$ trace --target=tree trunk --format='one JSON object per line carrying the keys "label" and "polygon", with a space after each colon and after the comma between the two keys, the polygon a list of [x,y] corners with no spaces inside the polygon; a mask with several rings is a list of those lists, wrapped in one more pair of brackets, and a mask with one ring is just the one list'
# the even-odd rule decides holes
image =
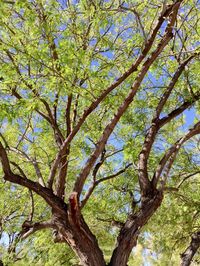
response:
{"label": "tree trunk", "polygon": [[127,263],[131,252],[134,246],[135,247],[136,246],[139,233],[140,233],[140,229],[144,226],[160,205],[162,201],[163,197],[162,193],[156,190],[155,194],[156,195],[147,201],[145,198],[145,205],[134,215],[130,215],[127,221],[124,226],[121,230],[119,236],[117,240],[117,245],[113,253],[109,266],[127,266]]}
{"label": "tree trunk", "polygon": [[200,231],[195,233],[194,233],[192,237],[192,239],[189,246],[188,247],[185,251],[181,256],[182,259],[181,266],[189,266],[191,264],[192,260],[192,259],[200,246]]}
{"label": "tree trunk", "polygon": [[61,239],[69,245],[77,255],[80,260],[81,265],[86,266],[105,266],[106,264],[101,249],[99,248],[97,240],[95,236],[94,236],[85,222],[82,216],[78,217],[80,218],[76,220],[71,220],[71,218],[67,217],[64,218],[54,214],[54,222],[59,234],[59,238]]}

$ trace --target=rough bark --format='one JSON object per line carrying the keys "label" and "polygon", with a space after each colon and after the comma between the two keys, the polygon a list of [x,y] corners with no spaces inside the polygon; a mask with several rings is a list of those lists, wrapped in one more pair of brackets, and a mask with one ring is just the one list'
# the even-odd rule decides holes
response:
{"label": "rough bark", "polygon": [[58,232],[62,239],[69,244],[69,245],[74,251],[80,259],[81,265],[86,266],[105,266],[106,264],[101,250],[99,247],[96,237],[93,235],[85,221],[80,211],[77,198],[77,193],[75,193],[70,196],[69,202],[69,206],[68,211],[65,216],[56,211],[53,215],[53,223],[57,229]]}
{"label": "rough bark", "polygon": [[199,231],[195,233],[194,233],[191,240],[190,244],[181,256],[182,261],[181,262],[181,266],[189,266],[191,263],[193,258],[200,246],[200,231]]}
{"label": "rough bark", "polygon": [[122,228],[119,235],[117,240],[117,244],[112,256],[111,259],[109,266],[126,266],[131,252],[134,246],[136,246],[138,237],[140,230],[148,221],[155,212],[160,205],[162,201],[163,197],[162,193],[158,191],[155,191],[151,198],[149,198],[148,203],[146,200],[146,205],[142,207],[140,211],[134,215],[130,215],[124,226]]}
{"label": "rough bark", "polygon": [[56,223],[57,225],[58,231],[62,236],[65,242],[67,242],[80,259],[81,265],[86,266],[105,266],[106,264],[104,259],[103,254],[98,245],[98,243],[95,236],[91,233],[88,227],[84,221],[82,217],[81,218],[78,224],[71,224],[70,228],[68,225],[67,227],[63,225],[63,223],[58,224],[58,222]]}

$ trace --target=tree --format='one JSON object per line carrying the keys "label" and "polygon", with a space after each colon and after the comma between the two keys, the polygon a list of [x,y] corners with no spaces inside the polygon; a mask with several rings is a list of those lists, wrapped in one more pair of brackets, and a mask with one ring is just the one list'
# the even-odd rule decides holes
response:
{"label": "tree", "polygon": [[[1,50],[0,54],[1,66],[1,133],[0,154],[6,191],[5,196],[12,195],[14,202],[8,198],[10,206],[7,214],[2,217],[2,224],[19,217],[15,230],[15,241],[25,239],[37,231],[48,228],[53,231],[54,241],[65,243],[76,253],[82,265],[98,266],[126,266],[130,257],[134,264],[132,249],[136,246],[144,226],[151,226],[151,218],[164,201],[164,195],[170,191],[179,191],[194,176],[199,175],[199,162],[194,158],[198,151],[198,136],[200,132],[200,124],[198,120],[199,102],[199,52],[198,43],[199,1],[127,1],[54,1],[20,1],[1,1]],[[187,257],[187,251],[181,256],[191,262],[193,256]],[[106,248],[106,243],[113,247],[116,238],[115,248]],[[196,117],[192,125],[189,120],[192,116]],[[190,193],[186,185],[186,192],[196,201]],[[170,198],[176,209],[178,204]],[[192,249],[193,255],[199,247]],[[199,228],[193,228],[195,233]]]}

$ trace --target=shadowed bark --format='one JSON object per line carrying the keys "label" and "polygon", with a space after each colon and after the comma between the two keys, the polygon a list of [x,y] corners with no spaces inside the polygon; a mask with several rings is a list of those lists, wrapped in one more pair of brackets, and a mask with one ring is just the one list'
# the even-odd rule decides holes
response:
{"label": "shadowed bark", "polygon": [[192,260],[198,250],[200,246],[200,231],[197,232],[192,235],[190,244],[184,252],[185,253],[181,254],[181,266],[189,266],[192,262]]}

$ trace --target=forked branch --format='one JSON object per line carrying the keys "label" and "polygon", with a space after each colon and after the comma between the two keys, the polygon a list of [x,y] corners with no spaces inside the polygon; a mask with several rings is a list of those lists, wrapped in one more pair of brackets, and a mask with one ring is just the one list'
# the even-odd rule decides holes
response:
{"label": "forked branch", "polygon": [[103,182],[114,178],[117,177],[126,171],[129,167],[133,165],[132,163],[129,164],[125,166],[126,167],[113,174],[102,178],[97,180],[94,180],[90,187],[89,187],[85,196],[81,202],[81,208],[83,208],[89,199],[92,194],[94,190],[99,184]]}
{"label": "forked branch", "polygon": [[[151,127],[150,127],[146,136],[145,139],[142,149],[139,156],[139,161],[138,165],[139,171],[139,180],[148,179],[148,167],[147,169],[149,155],[151,151],[154,142],[157,134],[159,132],[160,128],[177,116],[190,106],[192,105],[195,100],[186,102],[176,109],[166,117],[165,117],[161,119],[159,117],[168,99],[176,84],[178,80],[185,68],[188,63],[194,58],[196,54],[195,54],[193,55],[192,55],[183,62],[179,67],[172,78],[167,88],[161,98],[156,108],[156,111],[154,117],[153,116]],[[145,190],[144,193],[146,193]]]}
{"label": "forked branch", "polygon": [[31,223],[27,221],[28,222],[25,222],[22,226],[22,231],[20,233],[20,237],[21,239],[25,239],[29,236],[37,231],[44,229],[50,228],[54,228],[54,226],[52,222],[50,221],[41,222]]}
{"label": "forked branch", "polygon": [[[95,163],[97,159],[103,150],[108,139],[122,115],[123,115],[129,106],[132,102],[144,78],[150,67],[160,54],[164,48],[169,42],[173,36],[173,33],[172,33],[180,2],[175,5],[170,15],[170,19],[168,24],[166,28],[164,36],[158,44],[156,48],[152,53],[150,57],[144,62],[141,70],[135,80],[130,92],[124,101],[118,109],[116,113],[110,122],[105,128],[101,137],[98,142],[94,151],[88,160],[79,176],[78,177],[75,184],[74,189],[78,194],[79,197],[86,179]],[[142,190],[146,191],[151,185],[149,179],[145,175],[141,175],[139,180]]]}
{"label": "forked branch", "polygon": [[152,181],[154,187],[156,187],[164,170],[166,170],[165,171],[162,182],[162,189],[164,189],[164,186],[170,170],[175,159],[177,154],[184,143],[189,140],[194,136],[198,134],[200,134],[200,122],[198,122],[181,138],[173,145],[171,147],[165,154],[162,158],[154,174]]}
{"label": "forked branch", "polygon": [[6,151],[1,142],[0,143],[0,157],[4,174],[4,180],[7,181],[20,185],[29,189],[33,191],[39,195],[54,209],[60,212],[65,214],[67,210],[67,205],[59,198],[53,194],[51,190],[42,186],[38,183],[26,178],[12,172],[10,165],[10,164]]}
{"label": "forked branch", "polygon": [[[159,16],[157,23],[151,34],[150,38],[147,41],[139,57],[138,58],[131,66],[128,70],[108,87],[103,92],[96,100],[92,102],[90,106],[86,109],[85,110],[75,126],[69,135],[65,140],[62,145],[55,159],[50,172],[48,180],[48,186],[51,187],[58,167],[58,165],[63,156],[66,152],[68,146],[79,130],[86,119],[97,107],[105,98],[108,94],[120,85],[124,81],[134,72],[137,71],[138,68],[141,63],[145,58],[152,47],[153,44],[158,32],[166,18],[171,14],[172,10],[177,8],[177,3],[178,5],[183,1],[176,1],[171,5],[167,6],[166,10]],[[168,26],[168,31],[172,32],[172,28],[173,26],[171,22],[171,27],[169,24]]]}

